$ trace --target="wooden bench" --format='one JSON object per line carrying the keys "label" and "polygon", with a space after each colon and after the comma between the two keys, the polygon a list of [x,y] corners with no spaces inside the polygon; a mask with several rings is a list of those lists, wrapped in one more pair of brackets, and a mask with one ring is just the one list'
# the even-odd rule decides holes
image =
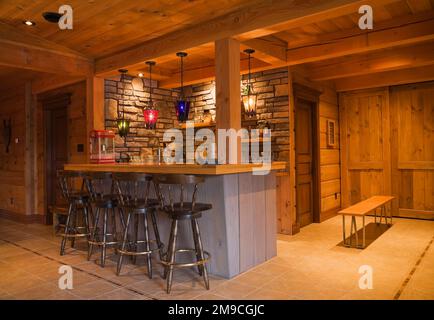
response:
{"label": "wooden bench", "polygon": [[[385,220],[385,224],[389,226],[392,225],[392,212],[390,209],[390,217],[387,216],[386,204],[392,201],[395,198],[391,196],[374,196],[370,198],[340,211],[338,213],[342,215],[343,221],[343,242],[346,247],[351,247],[353,235],[353,231],[354,229],[356,248],[365,248],[366,243],[365,220],[365,216],[371,213],[374,213],[375,219],[375,223],[377,223],[377,209],[380,208],[380,224],[382,221],[383,216]],[[356,217],[362,217],[363,229],[363,239],[362,246],[359,246],[358,241],[358,237],[356,221]],[[345,216],[351,216],[351,228],[350,235],[349,244],[346,243],[345,220]],[[388,223],[388,218],[390,218],[390,223]]]}

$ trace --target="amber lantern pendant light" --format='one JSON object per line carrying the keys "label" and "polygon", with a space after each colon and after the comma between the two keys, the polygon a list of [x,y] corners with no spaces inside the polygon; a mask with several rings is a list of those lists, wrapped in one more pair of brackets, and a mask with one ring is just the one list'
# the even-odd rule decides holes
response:
{"label": "amber lantern pendant light", "polygon": [[143,113],[145,125],[146,130],[147,129],[156,129],[156,125],[158,118],[159,111],[156,108],[152,99],[152,67],[156,65],[156,62],[152,61],[147,61],[146,63],[149,67],[149,91],[150,97],[147,106],[143,109]]}
{"label": "amber lantern pendant light", "polygon": [[183,60],[187,55],[187,53],[183,52],[179,52],[176,54],[179,58],[180,56],[181,64],[181,90],[180,97],[181,98],[176,101],[175,109],[178,121],[183,122],[187,121],[189,116],[190,102],[185,96],[184,91],[183,75],[184,69]]}
{"label": "amber lantern pendant light", "polygon": [[243,90],[242,102],[244,109],[244,113],[248,116],[246,117],[252,118],[256,116],[256,109],[257,97],[253,90],[253,87],[251,81],[251,55],[256,51],[252,49],[247,49],[243,52],[247,54],[248,54],[248,71],[249,69],[248,78],[248,82],[246,86],[245,86]]}
{"label": "amber lantern pendant light", "polygon": [[[124,107],[123,105],[122,112],[122,116],[120,116],[119,111],[118,109],[118,117],[117,121],[118,133],[120,137],[124,138],[124,142],[126,143],[126,138],[129,133],[130,125],[130,121],[127,119],[125,119]],[[125,77],[128,71],[125,69],[121,69],[118,71],[122,74],[120,80],[122,83],[125,82]]]}

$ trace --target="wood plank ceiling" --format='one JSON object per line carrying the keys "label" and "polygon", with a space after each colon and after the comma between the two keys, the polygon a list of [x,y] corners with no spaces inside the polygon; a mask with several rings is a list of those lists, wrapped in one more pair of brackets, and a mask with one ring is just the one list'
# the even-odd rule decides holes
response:
{"label": "wood plank ceiling", "polygon": [[[374,31],[362,31],[357,27],[360,14],[356,11],[351,13],[335,11],[328,16],[320,16],[281,24],[266,32],[267,36],[242,44],[241,50],[251,45],[266,47],[266,51],[257,49],[253,66],[254,70],[262,70],[288,65],[301,65],[311,80],[334,80],[337,85],[355,77],[386,72],[398,72],[405,69],[434,65],[433,57],[429,54],[434,47],[434,0],[379,0],[367,2],[374,7]],[[44,21],[41,15],[43,11],[56,11],[65,1],[31,0],[3,0],[0,6],[0,22],[5,23],[26,34],[31,34],[78,52],[92,59],[101,59],[145,43],[153,39],[224,16],[241,9],[264,4],[264,1],[228,0],[217,1],[155,0],[144,1],[128,0],[72,0],[68,2],[74,8],[74,31],[60,31],[56,25]],[[189,54],[186,61],[186,83],[194,83],[214,78],[214,42],[209,42],[186,50]],[[162,87],[179,87],[179,59],[172,53],[156,58],[155,78],[160,80]],[[130,74],[146,73],[146,68],[142,61],[129,67]],[[27,19],[35,21],[35,27],[27,27],[21,22]],[[242,69],[246,72],[246,57],[241,51]],[[279,56],[282,48],[288,52],[284,60]]]}

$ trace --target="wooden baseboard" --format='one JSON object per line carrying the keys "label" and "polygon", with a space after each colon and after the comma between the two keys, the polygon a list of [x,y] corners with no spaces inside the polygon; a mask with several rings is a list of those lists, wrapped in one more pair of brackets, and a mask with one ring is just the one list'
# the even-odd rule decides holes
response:
{"label": "wooden baseboard", "polygon": [[401,209],[400,207],[397,214],[393,215],[397,217],[410,218],[417,219],[430,220],[434,220],[434,211],[428,211],[409,209]]}
{"label": "wooden baseboard", "polygon": [[320,223],[321,223],[331,218],[336,216],[341,209],[340,206],[339,208],[335,208],[327,211],[321,212],[320,217]]}
{"label": "wooden baseboard", "polygon": [[44,224],[45,222],[45,216],[43,215],[27,215],[0,209],[0,218],[2,218],[26,224],[34,224],[32,223]]}

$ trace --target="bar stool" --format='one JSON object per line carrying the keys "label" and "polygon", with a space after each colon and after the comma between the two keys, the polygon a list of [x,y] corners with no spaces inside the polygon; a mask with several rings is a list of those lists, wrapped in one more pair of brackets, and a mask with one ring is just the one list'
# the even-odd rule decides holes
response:
{"label": "bar stool", "polygon": [[[124,255],[133,257],[134,263],[137,256],[145,256],[147,265],[148,277],[152,279],[152,253],[159,251],[160,259],[162,258],[162,250],[164,246],[160,239],[156,216],[156,209],[159,205],[159,200],[149,198],[150,192],[150,188],[152,181],[152,176],[140,173],[113,173],[114,184],[118,195],[119,206],[125,211],[127,217],[123,232],[121,248],[118,251],[119,255],[117,269],[117,275],[120,275]],[[149,216],[151,217],[155,240],[151,240],[149,234],[149,228],[148,221]],[[129,227],[131,223],[135,223],[133,232],[134,236],[133,242],[128,239],[129,235]],[[141,240],[139,236],[139,225],[141,219],[143,221],[144,233],[144,238]],[[139,244],[144,245],[144,250],[139,250]],[[156,248],[151,248],[152,243],[156,244]],[[127,244],[129,247],[127,251]]]}
{"label": "bar stool", "polygon": [[[90,200],[95,209],[95,216],[92,230],[89,241],[88,252],[88,260],[90,260],[93,253],[94,246],[101,247],[100,266],[105,267],[107,247],[110,246],[115,246],[119,243],[116,225],[117,225],[116,217],[117,201],[116,196],[113,191],[113,186],[111,173],[105,172],[94,172],[86,175],[85,182],[89,191]],[[102,232],[100,234],[99,224],[101,210],[103,215]],[[121,212],[119,216],[121,223],[124,227],[125,222]]]}
{"label": "bar stool", "polygon": [[[86,237],[88,241],[90,232],[89,229],[89,197],[85,189],[84,179],[85,173],[81,172],[58,170],[57,175],[59,185],[63,198],[68,202],[68,211],[60,248],[60,254],[62,257],[65,253],[66,241],[71,238],[71,247],[74,248],[76,238],[82,238]],[[79,212],[82,214],[82,221],[83,225],[78,225]]]}
{"label": "bar stool", "polygon": [[[170,293],[172,284],[173,272],[174,268],[192,267],[197,266],[199,273],[203,277],[206,289],[209,290],[209,282],[206,264],[210,258],[210,254],[204,251],[200,234],[199,225],[197,220],[202,216],[202,212],[212,209],[212,204],[196,203],[196,196],[198,189],[198,184],[204,182],[204,178],[192,175],[163,175],[154,177],[158,186],[159,195],[162,210],[166,213],[172,221],[167,253],[161,262],[165,267],[164,276],[167,280],[167,293]],[[189,220],[192,228],[192,236],[194,243],[194,249],[176,249],[176,245],[178,234],[178,225],[180,220]],[[180,263],[176,262],[176,253],[185,253],[192,252],[196,255],[196,262]],[[193,186],[191,202],[184,202],[184,195],[188,186]],[[173,198],[176,191],[175,189],[179,189],[180,198],[180,202],[174,202]],[[167,190],[168,199],[164,195]]]}

